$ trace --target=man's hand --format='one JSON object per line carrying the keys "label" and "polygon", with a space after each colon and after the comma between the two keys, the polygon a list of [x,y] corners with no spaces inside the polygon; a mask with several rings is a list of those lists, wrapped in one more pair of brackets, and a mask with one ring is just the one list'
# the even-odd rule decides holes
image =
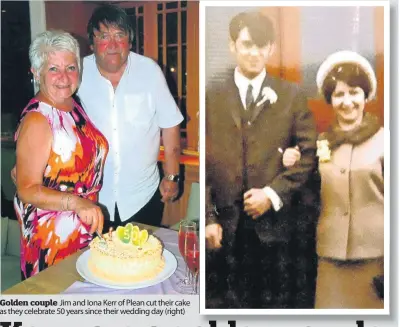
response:
{"label": "man's hand", "polygon": [[217,249],[221,247],[222,235],[222,226],[216,223],[212,223],[214,224],[207,225],[205,229],[206,242],[207,248],[213,249]]}
{"label": "man's hand", "polygon": [[269,198],[262,189],[252,188],[244,194],[244,211],[250,216],[254,219],[258,218],[260,216],[269,210],[270,210],[272,204]]}
{"label": "man's hand", "polygon": [[16,166],[14,166],[11,171],[11,178],[15,186],[16,184]]}
{"label": "man's hand", "polygon": [[159,187],[162,197],[161,201],[165,203],[169,201],[174,201],[176,198],[179,192],[178,183],[163,178],[161,182]]}

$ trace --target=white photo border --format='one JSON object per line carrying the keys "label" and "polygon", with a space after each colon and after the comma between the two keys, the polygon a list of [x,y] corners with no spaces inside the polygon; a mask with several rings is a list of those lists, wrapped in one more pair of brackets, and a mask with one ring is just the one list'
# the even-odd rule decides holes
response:
{"label": "white photo border", "polygon": [[[390,1],[385,1],[200,1],[199,14],[199,52],[200,104],[200,207],[200,217],[205,217],[205,100],[206,72],[205,53],[205,15],[206,7],[264,7],[277,6],[281,7],[290,6],[298,7],[307,6],[331,6],[346,7],[357,6],[364,7],[368,6],[383,7],[384,11],[384,125],[384,151],[385,155],[384,166],[386,173],[384,177],[384,221],[384,250],[385,258],[384,262],[385,280],[393,281],[390,277],[390,182],[390,133],[389,129],[390,121],[390,72],[389,68],[390,62]],[[207,315],[327,315],[361,315],[365,316],[374,315],[390,315],[390,296],[389,282],[384,284],[385,301],[383,309],[239,309],[206,309],[205,304],[205,255],[202,255],[200,265],[200,315]],[[202,254],[206,251],[205,237],[201,237],[201,244]],[[200,227],[200,235],[205,235],[205,221]]]}

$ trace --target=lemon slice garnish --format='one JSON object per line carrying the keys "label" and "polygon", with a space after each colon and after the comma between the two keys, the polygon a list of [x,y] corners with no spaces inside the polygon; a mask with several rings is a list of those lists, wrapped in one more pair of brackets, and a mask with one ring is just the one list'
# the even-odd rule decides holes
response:
{"label": "lemon slice garnish", "polygon": [[116,234],[119,240],[120,240],[124,243],[128,243],[130,239],[130,234],[127,234],[126,232],[127,230],[122,226],[118,226],[116,230]]}
{"label": "lemon slice garnish", "polygon": [[140,232],[139,229],[136,229],[132,230],[132,243],[135,245],[139,245],[139,236]]}
{"label": "lemon slice garnish", "polygon": [[147,230],[141,230],[139,234],[139,246],[142,246],[147,242],[148,238],[148,234]]}
{"label": "lemon slice garnish", "polygon": [[138,245],[139,243],[139,234],[140,230],[138,226],[136,225],[134,226],[133,227],[131,233],[131,240],[133,245]]}
{"label": "lemon slice garnish", "polygon": [[130,231],[135,227],[131,224],[133,223],[127,223],[125,226],[125,228],[129,230]]}

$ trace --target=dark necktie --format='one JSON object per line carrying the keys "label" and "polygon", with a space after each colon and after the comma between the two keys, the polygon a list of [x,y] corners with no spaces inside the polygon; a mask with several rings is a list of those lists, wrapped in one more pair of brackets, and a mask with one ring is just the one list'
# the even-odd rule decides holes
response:
{"label": "dark necktie", "polygon": [[249,84],[246,95],[246,110],[250,110],[252,106],[254,100],[253,97],[253,93],[252,95],[253,88],[251,84]]}

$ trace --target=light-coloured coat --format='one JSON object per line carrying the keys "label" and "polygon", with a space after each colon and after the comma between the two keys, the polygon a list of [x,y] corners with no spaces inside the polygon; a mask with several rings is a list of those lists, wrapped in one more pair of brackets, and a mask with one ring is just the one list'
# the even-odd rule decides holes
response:
{"label": "light-coloured coat", "polygon": [[384,132],[382,127],[376,134],[366,141],[358,145],[343,144],[333,151],[329,162],[320,163],[319,167],[321,175],[321,203],[322,207],[317,230],[317,251],[319,256],[341,260],[353,260],[383,257],[384,251],[384,180],[383,176],[384,146]]}

